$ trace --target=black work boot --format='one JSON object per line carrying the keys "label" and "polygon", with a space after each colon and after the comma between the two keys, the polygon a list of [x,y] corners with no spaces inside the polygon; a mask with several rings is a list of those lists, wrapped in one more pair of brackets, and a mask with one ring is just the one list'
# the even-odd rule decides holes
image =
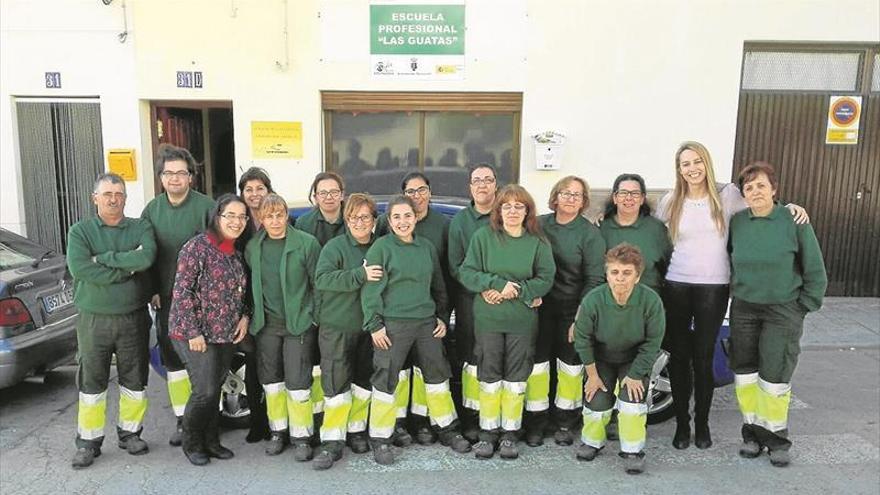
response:
{"label": "black work boot", "polygon": [[677,424],[672,443],[675,448],[679,450],[687,449],[690,445],[690,438],[691,432],[689,418],[684,420],[677,420]]}
{"label": "black work boot", "polygon": [[266,445],[265,450],[266,455],[273,456],[281,454],[285,449],[288,442],[289,435],[287,430],[283,430],[281,431],[273,431]]}
{"label": "black work boot", "polygon": [[219,434],[219,413],[211,421],[208,426],[205,433],[205,452],[209,457],[223,460],[227,460],[234,457],[234,453],[229,449],[225,447],[220,443]]}
{"label": "black work boot", "polygon": [[209,463],[210,459],[204,447],[204,431],[187,427],[190,425],[184,425],[182,444],[182,449],[184,454],[191,464],[198,466],[203,466]]}
{"label": "black work boot", "polygon": [[75,454],[71,463],[73,469],[83,469],[92,465],[95,458],[99,457],[102,454],[100,448],[92,447],[80,447]]}
{"label": "black work boot", "polygon": [[353,453],[360,454],[368,452],[370,449],[368,438],[366,432],[349,433],[348,439],[348,443]]}

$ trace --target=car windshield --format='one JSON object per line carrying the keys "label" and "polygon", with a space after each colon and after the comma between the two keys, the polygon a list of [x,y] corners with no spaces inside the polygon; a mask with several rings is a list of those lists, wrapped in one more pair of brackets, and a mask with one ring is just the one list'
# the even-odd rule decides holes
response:
{"label": "car windshield", "polygon": [[4,242],[0,242],[0,270],[4,270],[17,267],[26,264],[31,263],[36,260],[32,257],[15,250]]}

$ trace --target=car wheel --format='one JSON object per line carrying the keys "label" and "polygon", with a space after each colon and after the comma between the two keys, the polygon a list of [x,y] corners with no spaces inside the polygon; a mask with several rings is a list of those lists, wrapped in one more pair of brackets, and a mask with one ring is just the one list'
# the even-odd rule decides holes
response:
{"label": "car wheel", "polygon": [[227,373],[221,388],[220,413],[220,422],[223,427],[233,429],[241,429],[250,427],[250,410],[245,382],[245,360],[243,354],[237,352]]}
{"label": "car wheel", "polygon": [[670,381],[667,366],[669,356],[668,352],[661,350],[660,354],[654,364],[651,375],[647,394],[648,416],[647,420],[648,424],[657,424],[666,421],[674,416],[673,400]]}

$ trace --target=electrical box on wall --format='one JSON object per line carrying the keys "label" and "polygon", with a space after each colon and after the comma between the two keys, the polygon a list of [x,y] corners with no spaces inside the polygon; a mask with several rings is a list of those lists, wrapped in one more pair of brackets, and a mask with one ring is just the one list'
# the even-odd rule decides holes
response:
{"label": "electrical box on wall", "polygon": [[107,158],[109,171],[118,175],[126,181],[133,181],[137,180],[135,153],[135,149],[110,149]]}
{"label": "electrical box on wall", "polygon": [[555,131],[546,131],[532,136],[535,146],[535,161],[537,170],[559,170],[561,166],[565,142],[565,136]]}

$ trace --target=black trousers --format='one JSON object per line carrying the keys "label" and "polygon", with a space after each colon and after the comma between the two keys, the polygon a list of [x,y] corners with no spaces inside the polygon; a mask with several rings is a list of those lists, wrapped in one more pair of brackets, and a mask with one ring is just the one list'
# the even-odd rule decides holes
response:
{"label": "black trousers", "polygon": [[679,423],[690,423],[689,405],[692,392],[694,397],[695,424],[707,424],[714,391],[713,359],[716,339],[726,311],[729,292],[728,285],[692,284],[666,281],[662,290],[667,322],[664,346],[670,353],[669,370],[676,418]]}
{"label": "black trousers", "polygon": [[207,446],[219,446],[219,418],[218,407],[220,396],[220,390],[231,363],[235,345],[230,343],[216,344],[209,343],[205,352],[195,352],[190,350],[188,341],[173,340],[173,346],[182,360],[189,375],[192,387],[192,392],[183,417],[183,449],[188,452],[201,451]]}
{"label": "black trousers", "polygon": [[173,345],[169,335],[169,315],[171,304],[171,300],[170,295],[167,299],[161,296],[161,307],[156,311],[155,318],[156,335],[159,348],[161,361],[164,368],[168,371],[180,371],[184,369],[184,365],[182,359],[175,351],[176,346]]}
{"label": "black trousers", "polygon": [[557,359],[568,365],[578,365],[582,364],[573,343],[568,342],[568,329],[574,321],[579,304],[578,300],[568,301],[556,301],[548,300],[539,308],[539,324],[534,359],[535,363],[550,362],[550,384],[549,391],[550,409],[543,411],[526,411],[524,418],[525,429],[529,431],[542,432],[546,430],[551,415],[557,426],[571,429],[575,428],[582,412],[578,409],[566,410],[557,408],[554,401],[558,380]]}

